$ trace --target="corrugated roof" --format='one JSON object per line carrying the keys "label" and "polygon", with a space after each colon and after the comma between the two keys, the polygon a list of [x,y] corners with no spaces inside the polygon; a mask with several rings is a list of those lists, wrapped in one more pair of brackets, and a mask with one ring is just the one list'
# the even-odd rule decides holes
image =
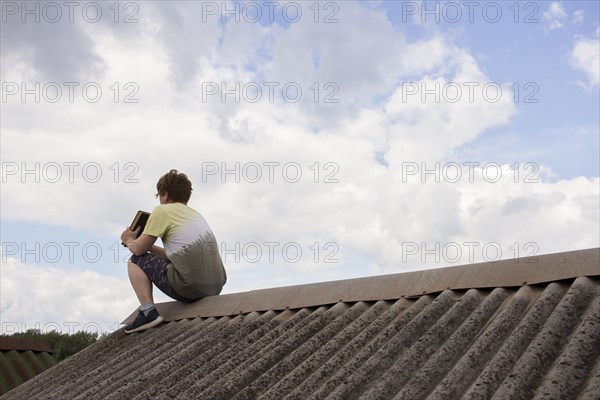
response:
{"label": "corrugated roof", "polygon": [[48,341],[44,340],[35,339],[27,338],[11,338],[0,338],[0,350],[10,350],[25,351],[29,350],[33,351],[42,352],[53,353],[52,347]]}
{"label": "corrugated roof", "polygon": [[[126,335],[121,330],[85,349],[6,395],[6,399],[194,399],[440,399],[598,399],[600,386],[600,249],[546,256],[561,261],[563,270],[568,271],[573,264],[588,265],[575,275],[534,283],[492,286],[488,280],[482,288],[454,287],[417,296],[389,298],[386,291],[381,299],[340,301],[290,309],[248,310],[241,314],[176,319],[143,333]],[[303,286],[303,295],[313,290]]]}
{"label": "corrugated roof", "polygon": [[34,339],[4,338],[0,338],[0,396],[37,375],[55,364],[54,359],[48,354],[53,352],[50,345],[47,341]]}

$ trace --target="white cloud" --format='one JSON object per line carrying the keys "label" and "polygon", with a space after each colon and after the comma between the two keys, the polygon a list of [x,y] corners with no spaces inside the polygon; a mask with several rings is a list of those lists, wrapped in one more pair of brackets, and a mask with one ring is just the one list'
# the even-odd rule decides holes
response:
{"label": "white cloud", "polygon": [[552,2],[549,7],[547,11],[544,12],[543,16],[545,20],[549,22],[549,29],[552,30],[559,29],[565,26],[564,23],[567,17],[567,14],[563,6],[560,2]]}
{"label": "white cloud", "polygon": [[[345,2],[340,4],[337,24],[314,24],[311,17],[285,27],[240,24],[221,29],[218,24],[199,27],[197,14],[176,8],[165,14],[153,9],[130,41],[102,26],[92,39],[107,68],[99,82],[105,94],[99,103],[77,102],[58,104],[12,101],[3,104],[2,160],[31,168],[37,163],[80,161],[73,184],[65,176],[59,183],[34,182],[31,175],[9,175],[2,191],[2,215],[4,219],[35,221],[117,237],[136,209],[151,209],[156,203],[153,196],[157,177],[174,167],[188,173],[195,185],[191,205],[205,215],[220,241],[228,243],[300,242],[305,249],[318,241],[322,256],[329,241],[339,244],[339,263],[287,262],[280,256],[268,265],[230,262],[227,292],[263,287],[357,276],[374,271],[391,272],[423,268],[419,258],[405,259],[406,243],[498,242],[507,256],[514,241],[539,243],[540,253],[597,246],[598,181],[579,178],[558,183],[514,184],[507,165],[502,168],[506,178],[495,185],[484,180],[422,184],[420,179],[406,181],[406,167],[455,160],[455,150],[481,136],[487,130],[510,122],[517,112],[507,88],[487,75],[472,54],[443,36],[434,34],[423,40],[409,41],[379,10]],[[104,277],[81,272],[74,275],[93,289],[84,293],[60,271],[12,264],[1,272],[20,289],[36,287],[51,304],[84,297],[85,312],[70,304],[65,318],[103,317],[92,299]],[[228,95],[223,103],[220,95],[206,96],[207,83],[233,87],[255,82],[264,89],[262,100],[254,103]],[[136,306],[127,282],[113,281],[117,289],[105,298],[115,311],[108,317],[119,321]],[[29,320],[43,314],[29,314],[36,304],[17,305],[18,291],[10,289],[1,301],[11,301],[11,318]],[[118,81],[121,96],[131,92],[122,85],[135,82],[137,103],[113,102],[111,85]],[[294,81],[304,92],[297,104],[281,99],[281,86]],[[64,293],[45,293],[38,275],[67,283]],[[87,182],[81,168],[91,162],[98,163],[104,175],[97,183]],[[27,68],[9,67],[3,71],[9,81],[34,80]],[[292,183],[282,170],[295,162],[302,169],[301,181]],[[245,173],[252,162],[259,165],[263,179],[252,184]],[[187,37],[203,36],[202,48],[189,48]],[[268,99],[267,81],[279,83],[274,101]],[[438,102],[422,90],[440,87]],[[232,169],[240,167],[239,184],[223,168]],[[269,163],[275,161],[273,183],[269,182]],[[207,176],[204,167],[217,165],[216,174]],[[338,103],[324,103],[324,96],[333,94]],[[139,183],[123,182],[129,172]],[[337,93],[325,87],[325,83],[336,83]],[[111,300],[127,297],[127,305]],[[315,81],[320,92],[315,102]],[[133,169],[125,169],[126,162],[133,162]],[[338,182],[323,182],[328,176]],[[408,87],[419,92],[408,95]],[[115,161],[119,175],[115,180]]]}
{"label": "white cloud", "polygon": [[[553,183],[540,182],[515,184],[508,180],[490,185],[476,185],[460,188],[465,198],[463,212],[470,217],[466,221],[466,231],[474,237],[484,241],[498,241],[498,243],[519,243],[522,247],[525,243],[533,242],[540,248],[539,254],[582,248],[596,247],[599,239],[599,234],[594,227],[599,223],[598,211],[600,204],[598,189],[600,179],[577,178]],[[507,166],[504,172],[507,177],[514,173]],[[500,195],[502,192],[511,194],[506,196]],[[526,177],[521,175],[522,181]]]}
{"label": "white cloud", "polygon": [[585,14],[584,10],[580,9],[577,9],[573,14],[573,18],[572,22],[575,24],[579,24],[583,22]]}
{"label": "white cloud", "polygon": [[59,268],[44,267],[29,265],[3,255],[0,306],[2,317],[2,333],[32,329],[47,331],[54,329],[64,333],[71,333],[81,330],[99,333],[118,329],[120,322],[136,308],[135,296],[128,282],[121,279],[81,269],[71,269],[67,271]]}
{"label": "white cloud", "polygon": [[[2,24],[2,56],[0,64],[4,71],[13,69],[14,63],[24,63],[41,79],[63,82],[92,77],[100,78],[106,66],[103,64],[101,56],[95,50],[93,44],[93,38],[85,32],[82,25],[77,23],[31,23],[22,23],[17,16],[5,16],[6,20]],[[58,58],[56,54],[62,54]]]}
{"label": "white cloud", "polygon": [[574,68],[585,73],[587,77],[587,82],[581,85],[589,91],[600,84],[600,47],[599,43],[600,37],[597,33],[595,38],[587,38],[583,37],[576,40],[570,56],[570,65]]}
{"label": "white cloud", "polygon": [[[151,34],[126,43],[107,31],[94,38],[108,68],[100,82],[105,94],[99,103],[88,103],[79,98],[72,104],[7,103],[5,109],[10,118],[3,131],[3,160],[20,163],[21,170],[50,162],[78,162],[74,184],[67,181],[67,167],[62,168],[63,178],[59,183],[33,182],[33,176],[10,175],[6,190],[2,194],[2,206],[7,218],[39,221],[93,230],[104,234],[117,233],[133,209],[153,206],[153,186],[160,175],[173,166],[201,177],[203,161],[251,162],[299,162],[306,176],[314,172],[307,168],[315,163],[337,162],[346,184],[362,187],[380,167],[374,155],[381,152],[391,162],[449,156],[452,148],[472,139],[489,127],[504,123],[516,111],[506,95],[497,104],[482,100],[481,89],[488,80],[470,55],[438,36],[425,41],[407,43],[402,34],[395,31],[379,11],[365,11],[354,3],[342,8],[340,17],[345,23],[314,27],[311,18],[266,36],[264,30],[235,28],[244,32],[249,41],[271,48],[272,60],[253,71],[239,69],[220,57],[198,56],[199,71],[184,89],[169,84],[174,62],[186,64],[185,71],[192,71],[196,61],[173,61],[165,57],[162,38]],[[235,82],[257,82],[262,85],[265,80],[300,83],[304,92],[300,106],[277,99],[273,102],[266,101],[266,89],[261,103],[221,101],[218,95],[203,101],[202,94],[207,82],[226,83],[231,89]],[[419,94],[404,102],[398,97],[407,76],[419,83],[471,82],[478,85],[475,101],[469,101],[466,87],[460,102],[422,103]],[[227,205],[234,210],[240,209],[240,199],[263,195],[264,186],[244,185],[226,190],[220,189],[213,178],[199,198],[204,204]],[[324,188],[311,182],[292,186],[280,179],[268,187],[274,206],[287,204],[290,188],[309,209],[321,209],[314,199]],[[138,104],[113,103],[111,85],[120,81],[121,98],[130,91],[124,90],[124,82],[136,83]],[[81,175],[83,166],[96,162],[104,175],[94,184]],[[322,103],[327,91],[323,83],[336,82],[338,103]],[[133,177],[141,182],[136,184],[124,183],[126,162],[132,162],[139,168]],[[101,224],[89,217],[90,201],[101,216]],[[319,101],[315,103],[311,85],[317,81],[321,90]],[[345,197],[331,184],[328,191],[338,201]],[[359,36],[354,28],[358,23],[370,27]],[[7,75],[16,81],[26,78],[9,69]],[[320,57],[319,68],[314,70],[313,57],[316,53]],[[329,209],[314,215],[325,222]],[[119,179],[115,179],[114,162],[119,162]],[[230,222],[224,222],[234,231],[245,231]],[[387,171],[381,175],[382,182],[394,173]],[[225,38],[223,51],[229,52],[229,41]],[[387,99],[374,106],[374,98]],[[386,42],[373,47],[382,37]],[[135,151],[140,145],[149,151]],[[119,199],[119,209],[115,210],[115,199]],[[364,57],[374,62],[361,62]]]}

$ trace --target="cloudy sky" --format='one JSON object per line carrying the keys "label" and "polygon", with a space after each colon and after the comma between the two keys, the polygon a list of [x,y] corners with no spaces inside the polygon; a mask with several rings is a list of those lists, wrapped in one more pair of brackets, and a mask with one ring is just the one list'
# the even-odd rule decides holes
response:
{"label": "cloudy sky", "polygon": [[[588,248],[599,246],[599,2],[586,1],[538,2],[416,2],[405,1],[233,2],[219,1],[39,2],[1,1],[1,153],[2,161],[1,228],[2,255],[0,300],[3,332],[31,329],[113,330],[137,305],[126,275],[127,252],[120,246],[119,234],[139,209],[150,211],[157,203],[154,197],[156,180],[173,167],[188,174],[195,186],[190,205],[202,213],[215,232],[229,277],[223,293],[392,273]],[[168,299],[155,290],[156,301]]]}

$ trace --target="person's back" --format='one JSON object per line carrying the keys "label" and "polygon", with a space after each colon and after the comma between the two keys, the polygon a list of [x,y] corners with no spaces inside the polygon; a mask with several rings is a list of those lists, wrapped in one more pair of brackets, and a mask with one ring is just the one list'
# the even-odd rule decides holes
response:
{"label": "person's back", "polygon": [[197,211],[182,203],[172,203],[157,206],[152,212],[144,231],[145,234],[162,238],[166,254],[171,263],[167,268],[168,280],[177,293],[187,298],[194,299],[219,294],[226,282],[226,273],[218,250],[218,246],[214,234],[205,220]]}
{"label": "person's back", "polygon": [[[128,263],[128,273],[135,292],[141,305],[138,316],[133,323],[125,327],[125,332],[129,333],[143,330],[156,326],[163,321],[154,304],[152,293],[152,283],[163,292],[175,300],[186,302],[191,302],[206,296],[219,294],[227,280],[226,273],[218,251],[218,246],[214,234],[201,214],[187,206],[192,190],[191,183],[185,174],[180,173],[176,170],[171,170],[159,179],[157,186],[157,196],[160,200],[160,205],[153,210],[141,235],[136,239],[137,234],[126,227],[121,236],[121,240],[133,254]],[[159,236],[162,240],[164,248],[154,245]]]}

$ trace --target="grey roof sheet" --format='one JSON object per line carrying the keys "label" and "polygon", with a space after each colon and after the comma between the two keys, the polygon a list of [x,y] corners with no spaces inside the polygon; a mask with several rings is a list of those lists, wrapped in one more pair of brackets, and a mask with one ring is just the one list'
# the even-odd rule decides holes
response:
{"label": "grey roof sheet", "polygon": [[[128,335],[118,331],[34,378],[6,395],[6,399],[172,399],[426,399],[598,399],[600,390],[600,274],[581,273],[581,269],[576,275],[532,284],[488,286],[480,288],[451,288],[418,296],[344,301],[280,310],[250,310],[246,313],[174,320],[146,332]],[[582,252],[556,254],[567,271],[571,260],[578,260],[596,271],[600,263],[599,250]]]}
{"label": "grey roof sheet", "polygon": [[50,355],[52,348],[48,342],[43,340],[29,339],[5,338],[0,338],[0,396],[14,388],[55,364],[54,360]]}
{"label": "grey roof sheet", "polygon": [[0,350],[4,350],[31,351],[53,353],[52,347],[48,341],[44,340],[27,338],[0,337]]}

